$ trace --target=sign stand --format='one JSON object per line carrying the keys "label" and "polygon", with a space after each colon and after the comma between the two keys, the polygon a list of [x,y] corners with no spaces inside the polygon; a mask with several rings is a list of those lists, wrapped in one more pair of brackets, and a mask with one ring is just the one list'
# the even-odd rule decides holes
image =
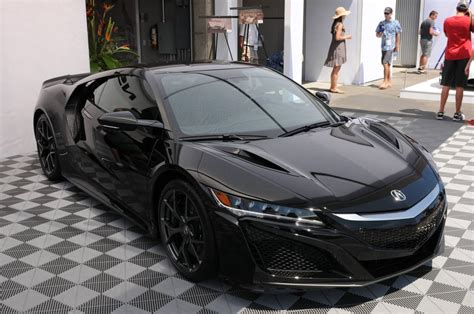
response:
{"label": "sign stand", "polygon": [[228,50],[230,57],[233,62],[233,56],[228,39],[227,32],[231,31],[231,24],[226,21],[236,17],[232,16],[212,16],[200,16],[200,18],[206,18],[208,25],[208,33],[212,33],[213,39],[212,37],[212,41],[211,48],[209,54],[209,60],[216,60],[217,56],[217,51],[219,39],[219,34],[223,34]]}

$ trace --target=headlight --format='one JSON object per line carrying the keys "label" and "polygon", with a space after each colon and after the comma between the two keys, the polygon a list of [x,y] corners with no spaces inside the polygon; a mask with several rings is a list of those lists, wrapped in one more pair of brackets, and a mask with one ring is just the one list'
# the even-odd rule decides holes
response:
{"label": "headlight", "polygon": [[216,190],[210,189],[213,196],[219,206],[227,209],[237,216],[250,216],[262,218],[266,217],[270,218],[294,221],[296,223],[308,223],[312,224],[323,225],[318,215],[321,211],[317,209],[310,208],[306,209],[286,207],[243,198],[235,196]]}

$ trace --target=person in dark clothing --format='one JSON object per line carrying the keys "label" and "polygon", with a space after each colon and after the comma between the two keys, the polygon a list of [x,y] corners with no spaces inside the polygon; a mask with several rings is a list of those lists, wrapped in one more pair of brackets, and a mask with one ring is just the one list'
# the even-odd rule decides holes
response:
{"label": "person in dark clothing", "polygon": [[420,57],[420,62],[418,70],[419,75],[426,72],[425,68],[431,55],[433,40],[433,36],[438,36],[439,32],[435,27],[435,21],[438,16],[438,12],[433,10],[430,13],[429,17],[421,23],[419,34],[420,34],[420,44],[422,53]]}

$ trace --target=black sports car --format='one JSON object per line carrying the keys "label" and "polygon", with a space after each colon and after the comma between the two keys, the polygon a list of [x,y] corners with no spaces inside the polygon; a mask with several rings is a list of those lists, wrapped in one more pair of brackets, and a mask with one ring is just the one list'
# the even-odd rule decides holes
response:
{"label": "black sports car", "polygon": [[443,248],[443,231],[447,209],[445,191],[429,153],[414,140],[381,121],[340,116],[326,104],[328,98],[323,94],[314,95],[282,75],[269,69],[237,63],[203,63],[155,67],[130,67],[94,74],[70,75],[49,80],[44,83],[34,114],[34,125],[39,157],[45,175],[53,181],[63,177],[112,208],[134,220],[152,234],[160,237],[172,262],[182,275],[191,280],[198,281],[218,274],[239,284],[265,288],[274,287],[361,286],[412,270],[436,256]]}

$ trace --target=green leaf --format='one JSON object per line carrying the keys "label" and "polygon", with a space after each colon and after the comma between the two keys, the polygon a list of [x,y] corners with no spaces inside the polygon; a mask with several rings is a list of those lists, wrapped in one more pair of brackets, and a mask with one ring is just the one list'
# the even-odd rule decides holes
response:
{"label": "green leaf", "polygon": [[90,69],[92,73],[96,73],[100,71],[100,66],[97,62],[91,61],[90,64]]}
{"label": "green leaf", "polygon": [[111,53],[111,54],[124,53],[131,54],[135,56],[139,56],[138,55],[135,51],[128,49],[122,49],[118,48]]}
{"label": "green leaf", "polygon": [[112,69],[117,68],[121,66],[121,62],[114,58],[109,55],[103,55],[102,58],[107,68],[108,69]]}

